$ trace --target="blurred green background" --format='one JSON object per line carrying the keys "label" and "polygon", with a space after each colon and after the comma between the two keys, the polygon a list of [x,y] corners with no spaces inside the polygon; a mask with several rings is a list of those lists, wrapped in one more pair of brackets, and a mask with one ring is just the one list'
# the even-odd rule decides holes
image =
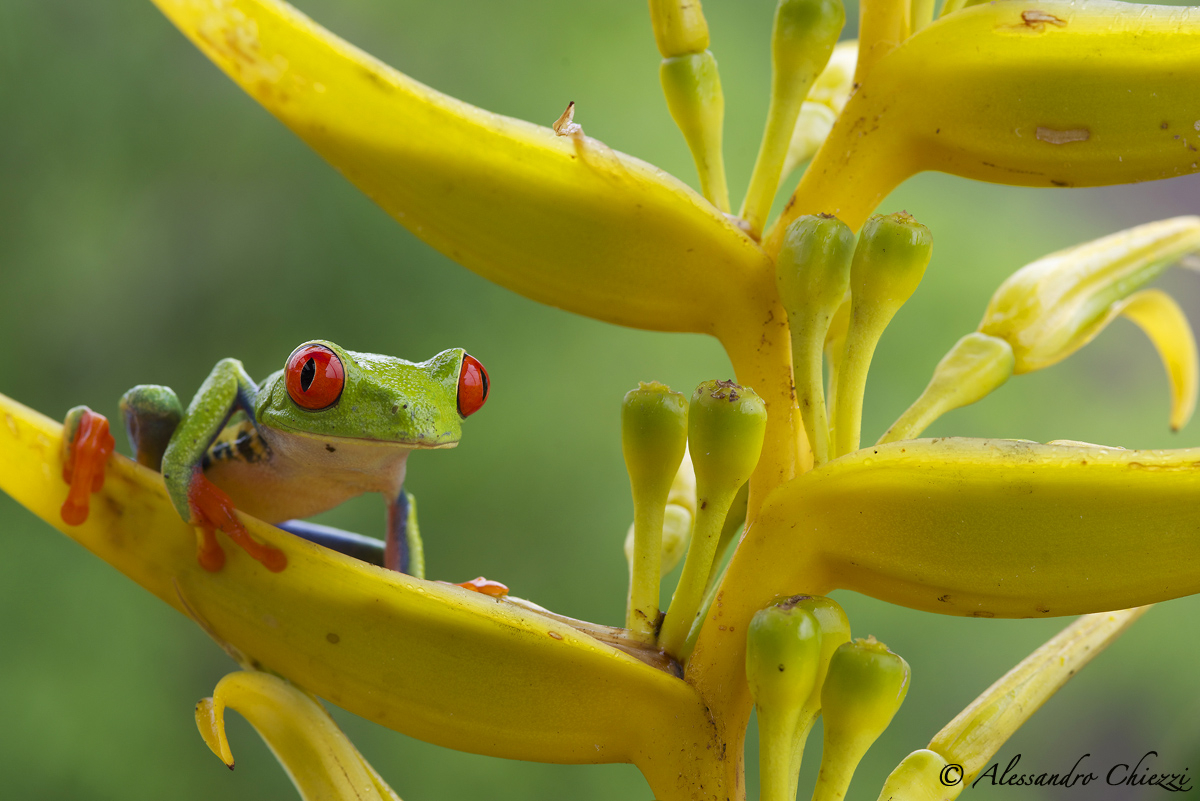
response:
{"label": "blurred green background", "polygon": [[[353,348],[421,359],[449,346],[464,346],[490,369],[494,393],[456,451],[415,454],[410,463],[432,577],[461,580],[483,573],[508,583],[514,593],[565,614],[616,625],[622,619],[627,575],[621,545],[632,511],[619,446],[619,400],[639,380],[659,379],[685,391],[704,379],[731,377],[727,360],[712,339],[624,330],[537,305],[466,272],[397,226],[210,65],[147,1],[3,0],[0,8],[0,391],[56,418],[80,402],[113,416],[120,392],[137,382],[165,383],[188,398],[220,357],[238,356],[257,379],[278,368],[297,342],[321,336]],[[229,724],[238,767],[232,775],[211,755],[195,731],[191,709],[233,665],[195,626],[9,500],[0,499],[0,797],[16,799],[251,799],[296,797],[282,770],[240,717]],[[691,160],[665,109],[644,1],[299,0],[296,5],[342,36],[421,81],[484,108],[549,125],[571,99],[588,134],[696,184]],[[904,185],[880,210],[907,209],[932,228],[937,247],[925,282],[894,322],[877,354],[868,390],[864,439],[873,439],[916,397],[945,349],[976,324],[992,291],[1014,269],[1046,252],[1140,222],[1197,210],[1200,182],[1192,179],[1111,189],[1037,191],[983,185],[927,174]],[[1195,598],[1161,605],[1075,680],[1000,751],[1001,763],[1022,752],[1022,769],[1063,770],[1086,752],[1095,767],[1160,752],[1158,767],[1200,775],[1200,696],[1195,691]],[[1132,326],[1120,321],[1076,357],[1043,373],[1019,377],[979,405],[947,416],[930,433],[1077,440],[1141,447],[1177,447],[1197,442],[1197,426],[1169,435],[1166,379],[1152,348]],[[886,774],[988,685],[1067,621],[969,620],[931,616],[842,593],[857,636],[874,634],[908,659],[915,675],[907,703],[860,769],[850,797],[873,800]],[[650,799],[649,789],[631,766],[553,766],[510,762],[438,749],[336,711],[352,739],[406,801],[442,799]],[[709,0],[705,5],[725,89],[727,160],[735,196],[747,181],[765,114],[772,0]],[[1053,793],[1005,787],[973,791],[978,798],[1138,798],[1135,790],[1092,786]],[[383,531],[383,503],[372,495],[325,515],[323,521],[371,533]],[[1197,277],[1177,270],[1162,282],[1199,319]],[[820,758],[811,740],[800,796],[806,797]],[[750,799],[757,793],[754,735],[748,755]]]}

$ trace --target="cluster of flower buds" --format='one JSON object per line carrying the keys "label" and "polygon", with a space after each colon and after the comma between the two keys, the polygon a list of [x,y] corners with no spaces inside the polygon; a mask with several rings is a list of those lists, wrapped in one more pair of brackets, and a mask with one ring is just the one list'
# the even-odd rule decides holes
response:
{"label": "cluster of flower buds", "polygon": [[796,595],[757,612],[747,632],[746,673],[759,720],[761,800],[766,801],[790,801],[795,798],[804,748],[811,728],[819,714],[824,717],[824,742],[820,772],[813,801],[841,801],[861,758],[891,721],[906,696],[910,674],[908,663],[873,638],[851,641],[848,621],[840,606],[828,598]]}
{"label": "cluster of flower buds", "polygon": [[[728,381],[702,382],[688,404],[682,395],[661,384],[644,384],[626,395],[622,410],[623,451],[631,483],[634,506],[633,542],[629,552],[631,579],[627,625],[634,637],[645,643],[655,642],[670,655],[682,658],[694,623],[702,613],[705,594],[715,580],[717,557],[741,522],[737,507],[744,502],[744,488],[759,459],[765,434],[766,412],[764,401],[752,390]],[[659,583],[682,549],[681,541],[688,547],[682,574],[666,616],[659,622]],[[670,536],[663,536],[668,520],[672,522]],[[690,450],[690,469],[682,463]],[[691,527],[688,535],[679,531],[683,524]],[[668,519],[669,506],[680,508]],[[691,499],[683,497],[694,487]]]}
{"label": "cluster of flower buds", "polygon": [[[830,215],[802,216],[789,225],[777,263],[777,283],[782,303],[788,311],[793,350],[793,369],[801,417],[817,464],[858,449],[866,376],[877,344],[889,321],[914,292],[932,255],[932,240],[928,229],[903,212],[885,216],[875,215],[867,221],[857,242],[847,225]],[[822,373],[822,355],[829,350],[832,416],[828,414]],[[837,340],[841,345],[829,349],[830,340]]]}

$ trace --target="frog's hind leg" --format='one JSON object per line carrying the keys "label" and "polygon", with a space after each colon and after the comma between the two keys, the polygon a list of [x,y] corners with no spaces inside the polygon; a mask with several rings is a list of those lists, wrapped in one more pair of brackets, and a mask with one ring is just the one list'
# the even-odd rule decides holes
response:
{"label": "frog's hind leg", "polygon": [[424,578],[424,566],[423,543],[420,536],[416,513],[416,503],[413,495],[402,489],[397,497],[389,506],[387,539],[385,547],[384,564],[386,568],[409,574],[417,578]]}
{"label": "frog's hind leg", "polygon": [[182,420],[183,408],[175,392],[168,387],[156,385],[137,385],[122,395],[119,405],[132,449],[139,463],[156,471],[161,471],[162,458],[172,436]]}
{"label": "frog's hind leg", "polygon": [[89,514],[89,494],[101,491],[104,482],[105,466],[114,449],[115,442],[109,432],[108,419],[84,406],[78,406],[69,410],[65,418],[62,443],[63,479],[70,487],[67,498],[61,507],[60,516],[69,525],[77,526],[85,522]]}

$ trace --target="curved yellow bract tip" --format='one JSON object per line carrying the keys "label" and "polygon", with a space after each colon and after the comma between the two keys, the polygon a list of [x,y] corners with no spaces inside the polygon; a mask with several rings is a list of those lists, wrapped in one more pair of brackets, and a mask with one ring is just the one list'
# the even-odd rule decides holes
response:
{"label": "curved yellow bract tip", "polygon": [[196,719],[201,735],[212,750],[232,769],[233,761],[224,729],[225,708],[231,708],[241,713],[264,739],[305,801],[401,801],[364,759],[320,704],[310,696],[281,678],[257,671],[230,673],[219,682],[212,697],[204,699],[196,706]]}
{"label": "curved yellow bract tip", "polygon": [[1191,326],[1179,305],[1166,293],[1155,288],[1136,293],[1114,308],[1114,312],[1137,324],[1153,343],[1167,371],[1171,392],[1170,427],[1175,431],[1180,430],[1190,419],[1195,409],[1200,372],[1195,339]]}
{"label": "curved yellow bract tip", "polygon": [[[498,284],[534,300],[605,321],[647,329],[712,333],[714,319],[732,314],[729,299],[743,296],[749,284],[769,278],[769,265],[760,248],[710,204],[677,179],[586,136],[557,137],[549,128],[490,113],[432,90],[349,45],[286,4],[272,0],[154,0],[161,10],[223,71],[405,227],[455,261]],[[588,125],[587,109],[576,107],[576,121]]]}

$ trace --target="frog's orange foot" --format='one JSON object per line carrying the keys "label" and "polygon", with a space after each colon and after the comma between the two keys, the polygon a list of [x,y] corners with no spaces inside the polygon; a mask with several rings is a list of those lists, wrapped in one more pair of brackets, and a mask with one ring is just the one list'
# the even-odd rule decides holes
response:
{"label": "frog's orange foot", "polygon": [[496,598],[505,597],[509,592],[509,588],[500,582],[489,580],[481,576],[466,582],[458,583],[454,585],[469,590]]}
{"label": "frog's orange foot", "polygon": [[214,530],[220,529],[250,556],[272,572],[281,572],[287,565],[286,555],[278,549],[258,542],[252,538],[236,514],[234,504],[227,494],[205,477],[198,469],[189,484],[188,499],[194,522],[201,530],[201,538],[198,544],[197,559],[203,568],[212,572],[220,571],[225,563],[225,554],[217,542]]}
{"label": "frog's orange foot", "polygon": [[85,522],[89,514],[90,494],[100,491],[104,483],[105,466],[115,447],[115,442],[109,431],[109,422],[104,416],[85,409],[81,413],[78,425],[71,440],[67,443],[63,471],[63,480],[71,486],[60,511],[61,517],[68,525],[77,526]]}

